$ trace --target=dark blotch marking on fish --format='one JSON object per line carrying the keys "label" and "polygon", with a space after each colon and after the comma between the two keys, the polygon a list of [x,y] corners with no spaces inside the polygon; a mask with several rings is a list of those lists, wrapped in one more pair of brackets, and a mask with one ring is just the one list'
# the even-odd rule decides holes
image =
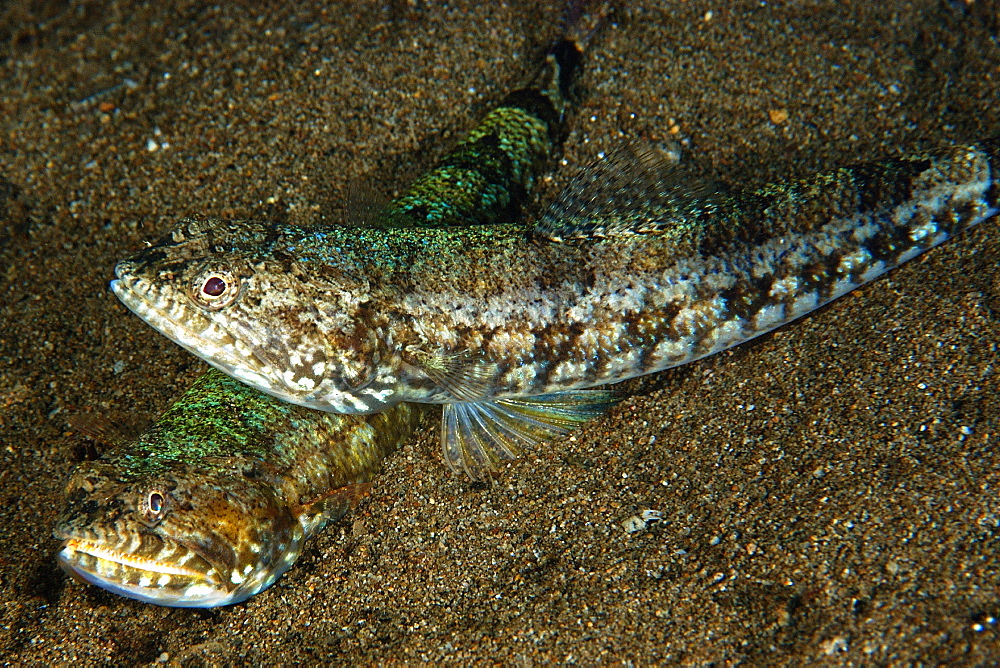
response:
{"label": "dark blotch marking on fish", "polygon": [[736,317],[746,320],[750,320],[765,306],[775,301],[768,295],[773,281],[773,277],[768,276],[764,278],[737,283],[733,288],[720,291],[719,296],[726,304],[726,309],[723,318]]}
{"label": "dark blotch marking on fish", "polygon": [[858,213],[864,214],[896,206],[911,199],[913,194],[913,180],[933,165],[929,159],[903,159],[886,162],[852,165],[844,169],[852,175],[852,183],[859,196]]}
{"label": "dark blotch marking on fish", "polygon": [[891,231],[880,231],[862,245],[870,254],[874,261],[881,261],[888,264],[893,263],[898,255],[901,244],[904,243],[909,244],[909,230],[890,229]]}

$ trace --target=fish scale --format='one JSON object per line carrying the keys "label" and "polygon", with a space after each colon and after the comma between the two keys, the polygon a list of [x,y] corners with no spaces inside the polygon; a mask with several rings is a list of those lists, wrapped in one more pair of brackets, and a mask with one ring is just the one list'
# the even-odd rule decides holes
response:
{"label": "fish scale", "polygon": [[[802,316],[998,212],[998,139],[913,157],[852,166],[748,192],[720,193],[690,184],[648,149],[627,147],[586,171],[570,185],[532,231],[517,225],[315,231],[248,221],[189,223],[202,231],[183,244],[168,238],[117,267],[116,295],[151,325],[222,370],[284,400],[323,410],[363,413],[382,410],[401,401],[444,403],[442,446],[449,463],[477,478],[522,446],[552,437],[545,425],[589,418],[611,403],[610,397],[579,391],[686,363],[744,342]],[[208,307],[198,300],[207,276],[226,275],[228,294]],[[306,369],[295,360],[315,361]]]}

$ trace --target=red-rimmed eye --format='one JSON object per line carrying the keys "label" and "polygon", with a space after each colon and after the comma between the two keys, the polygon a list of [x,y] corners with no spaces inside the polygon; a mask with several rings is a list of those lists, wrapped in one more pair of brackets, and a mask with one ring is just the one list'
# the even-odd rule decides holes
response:
{"label": "red-rimmed eye", "polygon": [[239,279],[231,271],[224,269],[211,269],[200,273],[192,279],[190,297],[200,306],[214,311],[225,307],[235,301],[239,294]]}
{"label": "red-rimmed eye", "polygon": [[218,276],[210,276],[203,285],[202,291],[206,296],[213,297],[218,297],[226,291],[227,287],[226,281],[222,278]]}

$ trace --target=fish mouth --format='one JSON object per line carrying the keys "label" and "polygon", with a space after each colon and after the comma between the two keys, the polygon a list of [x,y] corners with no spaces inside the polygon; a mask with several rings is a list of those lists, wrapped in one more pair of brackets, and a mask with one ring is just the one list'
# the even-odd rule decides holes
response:
{"label": "fish mouth", "polygon": [[146,281],[126,274],[122,262],[115,269],[117,279],[110,282],[110,287],[118,299],[132,312],[152,327],[185,349],[228,375],[276,396],[283,397],[287,394],[282,380],[266,362],[256,365],[249,364],[247,360],[259,360],[252,347],[238,337],[232,335],[227,329],[176,299],[168,299]]}
{"label": "fish mouth", "polygon": [[57,553],[57,560],[61,568],[77,580],[98,586],[118,595],[149,603],[171,607],[213,607],[239,602],[239,588],[228,583],[211,563],[191,550],[178,545],[169,546],[169,540],[161,551],[180,555],[173,559],[157,559],[109,547],[98,542],[75,538],[67,538]]}

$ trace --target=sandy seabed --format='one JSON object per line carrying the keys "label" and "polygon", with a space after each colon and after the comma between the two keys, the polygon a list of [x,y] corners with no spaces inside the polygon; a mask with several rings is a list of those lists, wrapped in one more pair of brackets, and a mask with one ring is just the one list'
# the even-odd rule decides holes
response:
{"label": "sandy seabed", "polygon": [[[725,354],[629,384],[629,399],[573,436],[508,466],[494,487],[470,485],[440,463],[432,420],[389,464],[361,509],[311,542],[296,567],[271,589],[241,605],[206,612],[143,605],[68,580],[55,565],[51,530],[67,474],[95,445],[67,429],[66,416],[78,411],[152,419],[206,367],[127,312],[106,288],[116,261],[168,230],[184,214],[262,218],[304,224],[341,220],[349,183],[391,194],[428,166],[513,86],[556,31],[559,3],[305,2],[292,3],[185,3],[11,2],[0,6],[0,659],[9,664],[469,663],[920,663],[989,664],[1000,655],[1000,386],[1000,285],[998,221],[988,222],[799,322]],[[626,2],[590,44],[581,105],[573,117],[563,160],[538,195],[549,199],[578,166],[627,137],[680,142],[692,172],[727,185],[752,186],[825,168],[1000,134],[1000,5],[996,2]],[[631,535],[621,523],[652,508],[663,520]]]}

